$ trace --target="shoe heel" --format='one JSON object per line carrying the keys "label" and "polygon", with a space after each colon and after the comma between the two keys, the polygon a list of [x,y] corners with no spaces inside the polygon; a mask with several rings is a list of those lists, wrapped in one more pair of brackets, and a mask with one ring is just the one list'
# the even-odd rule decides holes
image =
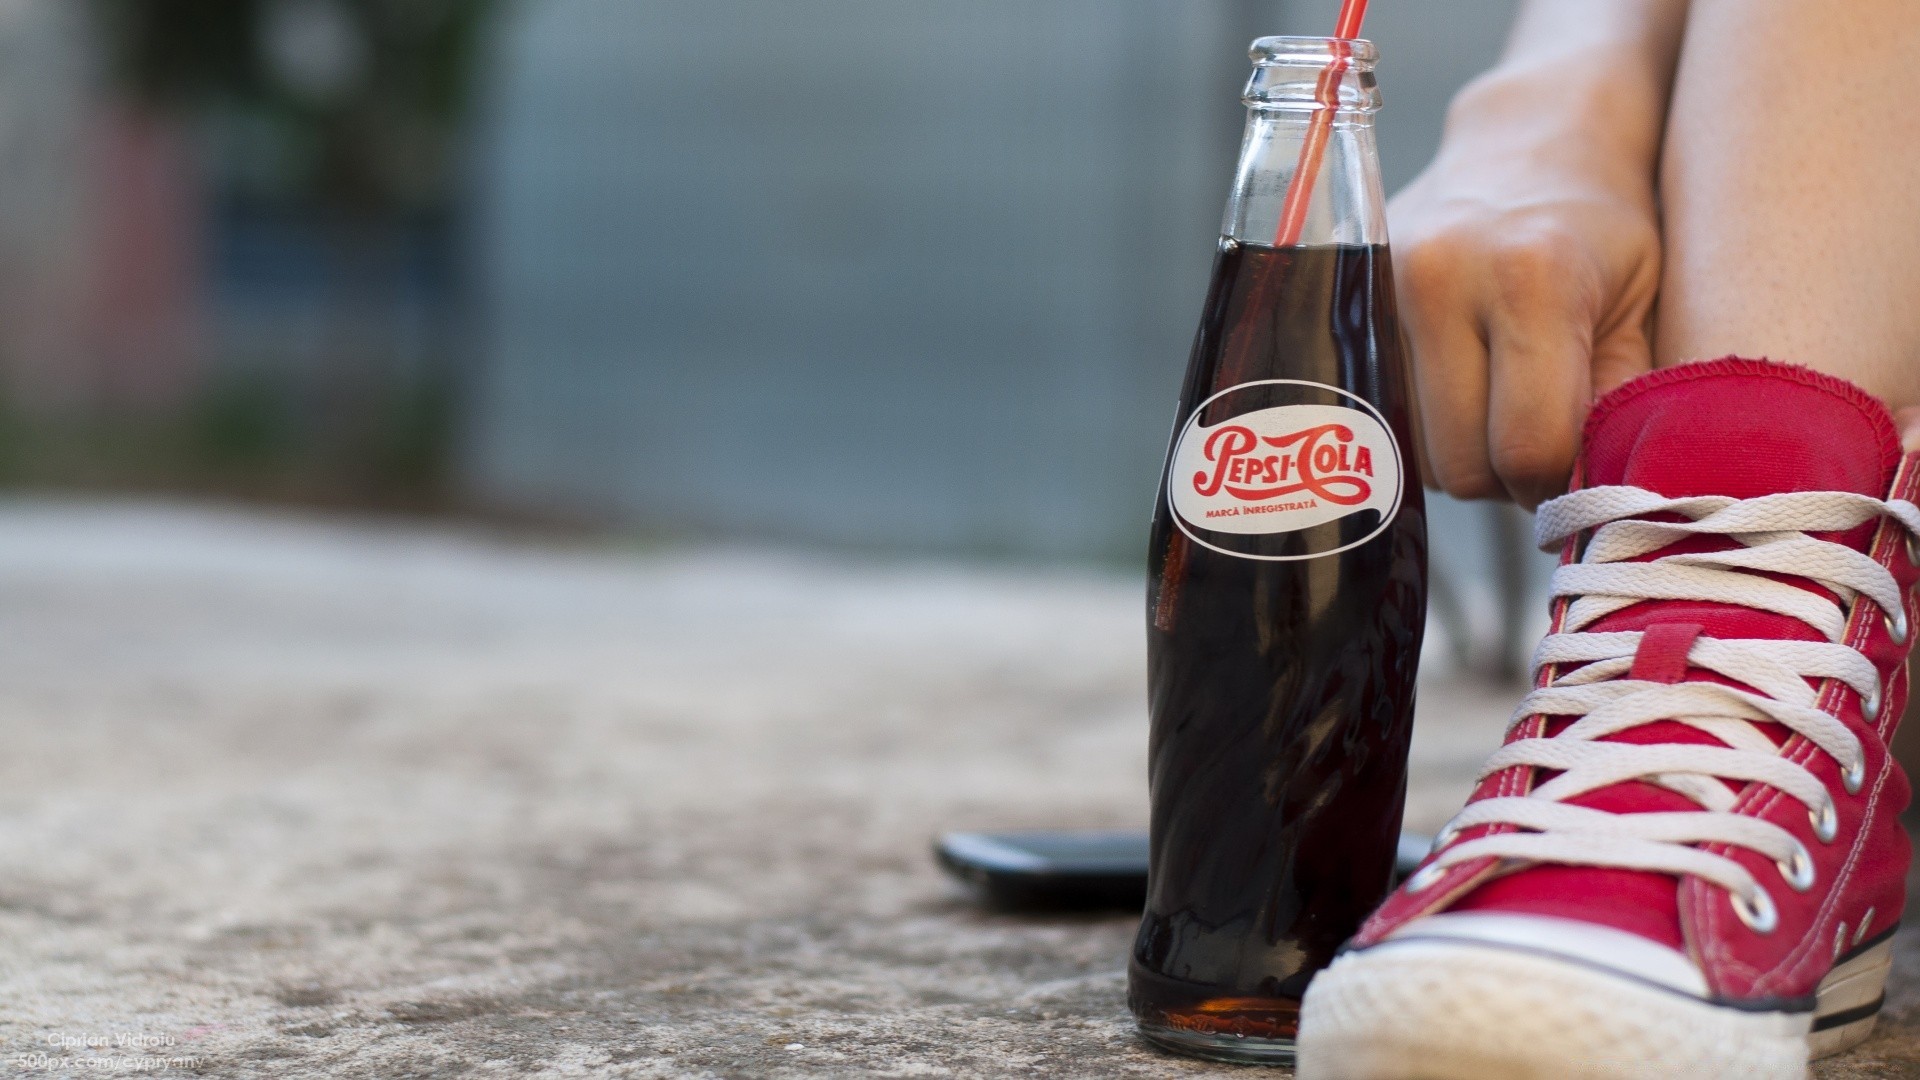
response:
{"label": "shoe heel", "polygon": [[1844,1051],[1865,1040],[1871,1033],[1884,1001],[1884,990],[1891,964],[1892,943],[1890,939],[1871,946],[1836,966],[1819,985],[1815,1017],[1808,1038],[1809,1059],[1814,1060]]}

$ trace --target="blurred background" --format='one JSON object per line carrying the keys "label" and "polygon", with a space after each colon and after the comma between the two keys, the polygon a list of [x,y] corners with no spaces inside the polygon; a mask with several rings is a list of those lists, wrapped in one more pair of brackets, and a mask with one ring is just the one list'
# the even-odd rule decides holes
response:
{"label": "blurred background", "polygon": [[[563,0],[0,0],[0,482],[15,490],[174,493],[325,507],[566,524],[679,543],[752,541],[1000,560],[1138,565],[1157,472],[1238,143],[1247,41],[1261,32],[1326,33],[1335,0],[973,0],[969,3]],[[1434,149],[1449,94],[1497,55],[1513,0],[1380,1],[1368,20],[1387,101],[1379,129],[1389,189],[1408,181]],[[1435,511],[1436,608],[1454,655],[1478,666],[1511,669],[1541,576],[1517,514],[1444,504]]]}
{"label": "blurred background", "polygon": [[[1122,1005],[1132,918],[1017,919],[979,910],[939,877],[926,843],[947,828],[1137,828],[1147,817],[1142,572],[1151,506],[1239,142],[1251,38],[1331,30],[1337,0],[0,0],[0,841],[0,1044],[122,1052],[124,1033],[145,1033],[220,1075],[1194,1075],[1136,1045]],[[1546,571],[1518,510],[1432,500],[1433,577],[1406,824],[1431,833],[1450,817],[1503,732],[1527,651],[1544,625]],[[1453,91],[1496,57],[1517,0],[1372,0],[1386,185],[1403,186],[1432,154]],[[1892,1075],[1920,1075],[1920,988],[1890,990]]]}

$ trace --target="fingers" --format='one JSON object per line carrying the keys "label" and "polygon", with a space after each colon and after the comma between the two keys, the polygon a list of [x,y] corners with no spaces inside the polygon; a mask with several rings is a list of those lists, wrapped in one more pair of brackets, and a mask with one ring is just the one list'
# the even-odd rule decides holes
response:
{"label": "fingers", "polygon": [[1399,281],[1429,481],[1458,499],[1507,498],[1529,508],[1564,492],[1576,457],[1585,416],[1594,397],[1651,368],[1648,328],[1657,264],[1633,267],[1634,258],[1597,259],[1572,235],[1552,223],[1509,221],[1505,230],[1422,235],[1405,248]]}
{"label": "fingers", "polygon": [[1628,381],[1652,370],[1652,332],[1649,317],[1643,315],[1606,331],[1594,347],[1591,367],[1592,399],[1597,400]]}
{"label": "fingers", "polygon": [[1492,274],[1496,297],[1487,317],[1490,337],[1487,443],[1489,464],[1506,495],[1527,509],[1566,491],[1587,406],[1592,397],[1589,362],[1593,352],[1592,323],[1577,317],[1583,306],[1577,283],[1570,281],[1553,251],[1527,248],[1507,251]]}
{"label": "fingers", "polygon": [[1590,366],[1593,398],[1604,396],[1628,381],[1653,370],[1654,311],[1661,275],[1661,246],[1657,227],[1651,222],[1642,222],[1636,237],[1621,237],[1625,251],[1637,253],[1624,258],[1631,267],[1619,292],[1621,302],[1611,315],[1600,322]]}
{"label": "fingers", "polygon": [[1396,283],[1411,362],[1426,480],[1458,498],[1487,498],[1502,495],[1503,489],[1494,476],[1486,453],[1487,351],[1477,317],[1478,305],[1465,285],[1471,279],[1461,271],[1469,249],[1440,237],[1410,243],[1396,265]]}

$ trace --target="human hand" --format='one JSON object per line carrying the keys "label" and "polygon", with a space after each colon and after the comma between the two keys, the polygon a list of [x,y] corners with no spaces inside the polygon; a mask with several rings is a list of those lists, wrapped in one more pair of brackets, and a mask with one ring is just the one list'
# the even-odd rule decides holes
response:
{"label": "human hand", "polygon": [[[1459,498],[1509,497],[1528,508],[1565,491],[1588,407],[1596,397],[1651,367],[1651,317],[1660,279],[1660,240],[1650,160],[1636,162],[1605,129],[1606,110],[1541,107],[1540,92],[1565,86],[1489,78],[1461,93],[1449,115],[1447,138],[1433,164],[1389,204],[1400,314],[1410,348],[1427,482]],[[1635,145],[1646,141],[1642,132],[1628,132]]]}

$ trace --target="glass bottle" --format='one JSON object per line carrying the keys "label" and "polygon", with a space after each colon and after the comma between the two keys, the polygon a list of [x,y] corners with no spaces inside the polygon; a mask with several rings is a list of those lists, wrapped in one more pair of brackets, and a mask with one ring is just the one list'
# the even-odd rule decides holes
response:
{"label": "glass bottle", "polygon": [[[1243,99],[1250,113],[1210,288],[1189,363],[1152,529],[1148,602],[1152,859],[1146,913],[1131,957],[1129,1002],[1147,1039],[1185,1053],[1237,1061],[1290,1061],[1301,994],[1387,891],[1404,802],[1415,676],[1425,614],[1426,536],[1423,498],[1412,453],[1409,392],[1395,307],[1372,117],[1380,106],[1370,42],[1277,36],[1253,43],[1254,71]],[[1321,160],[1304,214],[1283,225],[1283,204],[1306,143],[1319,139]]]}

